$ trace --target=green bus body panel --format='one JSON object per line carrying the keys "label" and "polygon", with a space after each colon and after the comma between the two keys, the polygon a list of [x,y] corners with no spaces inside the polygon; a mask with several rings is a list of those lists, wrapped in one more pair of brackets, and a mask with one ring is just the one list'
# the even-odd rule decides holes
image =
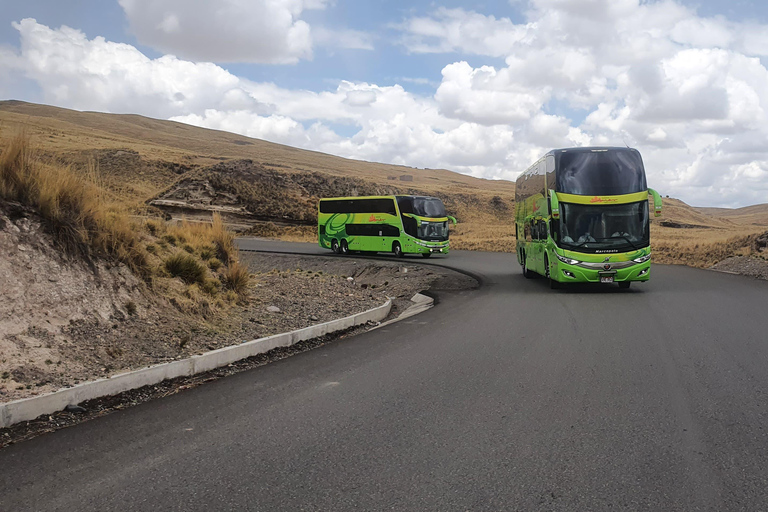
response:
{"label": "green bus body panel", "polygon": [[[330,250],[333,239],[340,243],[343,239],[347,242],[349,250],[353,251],[374,252],[392,252],[394,242],[399,242],[403,253],[410,254],[449,254],[449,241],[431,241],[423,240],[410,236],[404,231],[395,196],[366,196],[363,197],[327,198],[320,201],[367,199],[393,199],[398,215],[378,212],[358,213],[321,213],[318,209],[318,242],[320,247]],[[370,229],[375,226],[383,228],[377,233],[363,235],[346,233],[348,224],[365,225]],[[451,218],[446,216],[438,218],[422,217],[412,214],[405,214],[417,221],[448,222]],[[388,236],[385,231],[387,225],[399,230],[399,236]]]}
{"label": "green bus body panel", "polygon": [[[629,252],[617,253],[584,253],[560,248],[556,244],[549,229],[551,220],[560,218],[563,203],[573,203],[609,206],[640,201],[651,196],[653,200],[655,216],[660,216],[662,207],[660,194],[649,188],[646,192],[612,196],[579,196],[557,192],[549,187],[548,176],[556,171],[548,167],[547,159],[553,152],[549,152],[518,177],[516,184],[517,194],[515,211],[517,260],[521,265],[525,263],[526,269],[546,276],[548,264],[551,279],[560,282],[600,282],[600,275],[607,273],[613,274],[614,282],[645,281],[650,279],[651,247],[647,246]],[[533,231],[531,225],[542,221],[546,223],[546,237],[538,240],[530,236]],[[558,255],[570,260],[578,260],[574,265],[560,260]]]}

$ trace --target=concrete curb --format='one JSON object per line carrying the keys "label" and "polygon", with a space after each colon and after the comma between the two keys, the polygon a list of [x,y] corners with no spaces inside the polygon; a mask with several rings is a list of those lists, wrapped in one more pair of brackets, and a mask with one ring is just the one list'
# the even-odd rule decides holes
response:
{"label": "concrete curb", "polygon": [[421,293],[417,293],[410,299],[414,304],[401,313],[399,316],[386,322],[380,324],[372,329],[377,329],[402,320],[420,313],[434,307],[434,299]]}
{"label": "concrete curb", "polygon": [[386,318],[391,309],[392,300],[388,299],[385,304],[358,314],[293,331],[245,342],[239,345],[230,346],[184,359],[124,373],[107,378],[85,383],[48,394],[0,404],[0,428],[4,428],[19,422],[32,420],[44,414],[49,414],[62,410],[68,405],[74,405],[90,399],[114,395],[125,391],[159,383],[165,380],[202,373],[276,348],[289,346],[302,341],[363,324],[369,321],[378,322]]}

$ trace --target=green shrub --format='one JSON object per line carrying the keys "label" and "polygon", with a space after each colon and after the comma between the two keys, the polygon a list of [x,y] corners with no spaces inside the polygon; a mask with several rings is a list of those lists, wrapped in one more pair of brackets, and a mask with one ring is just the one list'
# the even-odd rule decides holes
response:
{"label": "green shrub", "polygon": [[177,253],[169,257],[165,262],[165,269],[174,277],[178,277],[187,284],[198,283],[203,283],[206,275],[205,269],[196,259],[185,253]]}

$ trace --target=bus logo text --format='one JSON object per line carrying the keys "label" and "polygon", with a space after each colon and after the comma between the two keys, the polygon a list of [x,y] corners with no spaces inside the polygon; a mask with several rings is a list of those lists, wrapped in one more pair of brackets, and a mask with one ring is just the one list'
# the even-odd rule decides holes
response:
{"label": "bus logo text", "polygon": [[590,201],[590,203],[611,203],[616,202],[619,200],[616,198],[611,198],[594,196]]}

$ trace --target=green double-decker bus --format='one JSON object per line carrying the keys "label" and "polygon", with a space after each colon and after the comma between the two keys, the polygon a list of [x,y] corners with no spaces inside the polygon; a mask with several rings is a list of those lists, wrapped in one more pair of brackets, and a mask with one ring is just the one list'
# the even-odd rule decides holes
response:
{"label": "green double-decker bus", "polygon": [[345,197],[323,199],[319,200],[318,225],[319,247],[330,249],[337,253],[346,254],[351,251],[368,252],[391,252],[400,257],[407,253],[420,254],[426,258],[434,254],[447,254],[449,250],[449,222],[456,223],[455,219],[447,215],[442,201],[436,197],[396,195],[392,196]]}
{"label": "green double-decker bus", "polygon": [[655,215],[660,216],[662,205],[659,193],[647,187],[645,171],[640,153],[636,149],[616,147],[587,147],[551,150],[519,176],[516,182],[516,207],[515,214],[517,259],[526,278],[537,272],[546,277],[553,289],[570,282],[618,283],[621,288],[629,288],[632,281],[647,281],[650,277],[651,250],[650,243],[649,194],[653,197]]}

